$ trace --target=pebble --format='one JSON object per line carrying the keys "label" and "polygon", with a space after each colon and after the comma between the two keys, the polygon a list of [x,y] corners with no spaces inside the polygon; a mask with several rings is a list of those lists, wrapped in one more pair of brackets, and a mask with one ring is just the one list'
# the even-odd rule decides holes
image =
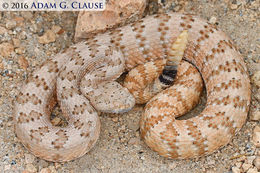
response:
{"label": "pebble", "polygon": [[6,23],[6,28],[11,30],[12,29],[16,27],[16,21],[12,20],[8,20]]}
{"label": "pebble", "polygon": [[253,77],[252,75],[252,80],[253,84],[259,88],[260,88],[260,71],[256,71],[258,72],[254,73]]}
{"label": "pebble", "polygon": [[39,30],[40,26],[39,28],[38,25],[34,23],[35,24],[33,24],[29,27],[30,31],[34,32],[32,33],[37,33],[40,29]]}
{"label": "pebble", "polygon": [[78,41],[89,37],[91,34],[106,30],[106,29],[110,28],[119,24],[125,23],[126,21],[135,20],[142,17],[144,11],[146,6],[146,0],[126,0],[122,1],[114,0],[110,0],[106,5],[106,9],[103,11],[94,13],[90,11],[85,11],[79,12],[77,23],[75,30],[75,41]]}
{"label": "pebble", "polygon": [[212,16],[209,21],[209,23],[214,24],[216,24],[217,18],[213,16]]}
{"label": "pebble", "polygon": [[15,38],[13,39],[12,39],[14,47],[16,48],[20,46],[20,40],[16,38]]}
{"label": "pebble", "polygon": [[24,70],[26,70],[28,67],[29,66],[28,62],[24,56],[19,56],[18,61],[19,66]]}
{"label": "pebble", "polygon": [[57,173],[57,171],[54,166],[50,166],[48,167],[51,171],[51,173]]}
{"label": "pebble", "polygon": [[252,165],[256,157],[257,156],[248,156],[247,159],[247,163]]}
{"label": "pebble", "polygon": [[53,25],[51,29],[54,33],[58,33],[61,29],[61,27],[57,25]]}
{"label": "pebble", "polygon": [[256,167],[252,168],[251,168],[246,172],[249,173],[260,173],[258,172]]}
{"label": "pebble", "polygon": [[22,173],[31,173],[27,170],[23,170],[25,171],[22,171]]}
{"label": "pebble", "polygon": [[207,164],[210,165],[215,165],[215,160],[212,159],[208,161]]}
{"label": "pebble", "polygon": [[253,96],[256,100],[256,101],[260,102],[260,88],[256,89],[254,96]]}
{"label": "pebble", "polygon": [[61,122],[61,118],[57,117],[56,117],[52,119],[51,122],[54,126],[56,126],[60,125]]}
{"label": "pebble", "polygon": [[25,48],[24,47],[20,47],[15,49],[16,54],[19,54],[20,55],[25,53]]}
{"label": "pebble", "polygon": [[25,31],[22,31],[18,36],[19,39],[24,40],[27,38],[27,35]]}
{"label": "pebble", "polygon": [[6,165],[5,164],[4,169],[5,171],[10,170],[11,166],[10,164]]}
{"label": "pebble", "polygon": [[0,26],[0,35],[2,35],[8,31],[4,28],[5,27]]}
{"label": "pebble", "polygon": [[243,171],[245,172],[249,170],[252,166],[251,164],[246,163],[245,162],[242,166]]}
{"label": "pebble", "polygon": [[16,17],[15,20],[17,26],[22,26],[24,23],[24,18],[22,17]]}
{"label": "pebble", "polygon": [[4,65],[2,61],[1,60],[0,58],[0,70],[3,70],[4,69]]}
{"label": "pebble", "polygon": [[34,166],[34,165],[30,163],[31,164],[27,164],[26,167],[26,171],[28,171],[32,173],[38,172],[37,171],[37,170]]}
{"label": "pebble", "polygon": [[10,56],[13,51],[14,53],[14,47],[11,43],[5,42],[1,44],[0,45],[0,55],[4,57],[9,57]]}
{"label": "pebble", "polygon": [[139,123],[134,120],[130,119],[128,121],[127,119],[127,124],[128,128],[134,131],[137,131],[139,128]]}
{"label": "pebble", "polygon": [[128,142],[129,145],[139,145],[140,141],[138,138],[131,138]]}
{"label": "pebble", "polygon": [[243,163],[241,162],[237,162],[236,164],[235,162],[236,167],[240,168],[241,167]]}
{"label": "pebble", "polygon": [[31,154],[25,154],[25,163],[28,164],[33,163],[35,159],[35,156]]}
{"label": "pebble", "polygon": [[119,119],[117,115],[116,117],[113,117],[112,120],[114,122],[118,122]]}
{"label": "pebble", "polygon": [[38,42],[43,44],[47,44],[53,42],[55,42],[56,38],[55,33],[51,30],[47,30],[44,34],[44,35],[38,38]]}
{"label": "pebble", "polygon": [[257,156],[253,163],[254,163],[255,167],[260,170],[260,156]]}
{"label": "pebble", "polygon": [[51,173],[51,170],[48,168],[45,168],[41,169],[40,173]]}
{"label": "pebble", "polygon": [[172,170],[176,168],[177,166],[178,165],[174,162],[173,162],[169,165],[169,169],[173,169]]}
{"label": "pebble", "polygon": [[48,162],[42,159],[40,160],[38,166],[39,164],[39,169],[45,168],[48,167]]}
{"label": "pebble", "polygon": [[252,141],[253,143],[256,147],[260,147],[260,126],[256,126],[253,131]]}
{"label": "pebble", "polygon": [[28,11],[22,11],[21,14],[24,18],[28,20],[28,19],[32,19],[33,15],[32,12]]}
{"label": "pebble", "polygon": [[259,121],[260,119],[260,111],[253,111],[250,117],[251,120],[255,121]]}
{"label": "pebble", "polygon": [[238,8],[238,5],[236,4],[231,4],[230,7],[233,11],[234,10]]}
{"label": "pebble", "polygon": [[55,169],[57,169],[61,168],[61,164],[56,162],[54,163]]}
{"label": "pebble", "polygon": [[237,167],[232,167],[232,173],[240,173],[240,169]]}

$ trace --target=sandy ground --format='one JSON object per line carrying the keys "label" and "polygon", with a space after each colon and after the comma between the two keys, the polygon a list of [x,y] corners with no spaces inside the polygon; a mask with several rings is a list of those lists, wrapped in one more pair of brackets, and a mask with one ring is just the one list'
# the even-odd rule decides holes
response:
{"label": "sandy ground", "polygon": [[[250,120],[251,115],[259,110],[259,106],[260,93],[254,85],[252,89],[253,93],[251,108],[248,120],[242,129],[234,138],[230,144],[208,156],[192,160],[172,160],[161,157],[156,153],[150,150],[139,137],[139,127],[138,123],[143,107],[137,105],[131,112],[118,116],[101,115],[101,120],[102,126],[100,138],[94,148],[83,157],[71,162],[60,164],[45,161],[35,157],[28,152],[21,144],[16,137],[13,129],[12,116],[13,102],[23,82],[33,70],[48,58],[72,44],[77,16],[77,12],[0,12],[0,46],[5,48],[0,49],[0,78],[1,82],[0,97],[0,172],[21,172],[25,173],[30,172],[100,172],[183,172],[187,173],[196,172],[230,172],[235,171],[234,166],[243,171],[240,167],[244,162],[248,162],[252,169],[256,170],[253,165],[252,161],[256,158],[257,150],[251,141],[253,129],[259,122]],[[233,39],[242,55],[243,55],[251,76],[260,70],[260,14],[259,12],[260,0],[237,0],[232,3],[227,0],[216,1],[212,0],[198,0],[196,1],[166,1],[167,8],[176,11],[182,11],[195,14],[209,20],[217,25]],[[54,32],[58,29],[55,35],[53,43],[43,44],[39,42],[38,37],[41,36],[50,29]],[[149,13],[155,12],[159,8],[155,2],[151,1],[148,9]],[[203,106],[200,105],[193,113],[201,111]]]}

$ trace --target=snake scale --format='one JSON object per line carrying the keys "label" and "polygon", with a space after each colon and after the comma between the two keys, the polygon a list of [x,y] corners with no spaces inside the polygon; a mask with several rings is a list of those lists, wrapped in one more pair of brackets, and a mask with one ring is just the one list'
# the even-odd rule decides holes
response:
{"label": "snake scale", "polygon": [[[87,153],[94,145],[99,137],[100,129],[100,122],[97,111],[114,112],[126,111],[134,105],[134,98],[125,87],[113,82],[124,72],[129,71],[142,64],[153,61],[163,61],[169,54],[171,46],[182,31],[187,30],[189,35],[187,45],[184,54],[184,59],[179,66],[175,84],[153,97],[146,105],[140,123],[141,136],[149,147],[163,156],[177,159],[192,158],[212,153],[228,143],[245,122],[248,114],[251,96],[250,83],[247,69],[242,57],[230,39],[219,29],[200,18],[189,14],[169,13],[149,16],[135,23],[103,33],[98,34],[82,42],[77,43],[66,50],[49,59],[38,69],[34,72],[21,89],[14,107],[14,115],[15,131],[19,139],[27,149],[37,156],[50,161],[61,162],[73,160]],[[195,106],[202,86],[200,76],[203,80],[206,89],[207,101],[205,108],[198,116],[185,120],[174,119]],[[66,127],[53,126],[50,121],[49,116],[57,101],[68,123]],[[133,76],[129,78],[133,85],[139,81],[146,82],[146,78],[152,70],[136,71]],[[95,103],[100,104],[95,108]]]}

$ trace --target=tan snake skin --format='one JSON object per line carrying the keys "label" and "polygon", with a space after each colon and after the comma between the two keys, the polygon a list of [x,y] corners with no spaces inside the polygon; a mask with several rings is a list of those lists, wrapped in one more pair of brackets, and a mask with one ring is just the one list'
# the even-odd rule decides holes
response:
{"label": "tan snake skin", "polygon": [[[195,105],[194,98],[198,96],[197,92],[201,86],[197,80],[195,69],[183,62],[180,66],[185,71],[178,71],[175,85],[155,96],[146,106],[141,119],[141,136],[149,146],[163,156],[173,158],[191,158],[211,153],[228,143],[245,122],[249,108],[251,92],[248,74],[243,59],[228,37],[214,26],[195,16],[175,13],[169,13],[147,17],[133,24],[104,33],[74,45],[65,51],[46,61],[32,76],[22,88],[15,104],[14,113],[15,130],[18,137],[27,149],[37,156],[50,161],[61,162],[72,160],[83,155],[93,147],[98,138],[100,131],[100,122],[97,111],[92,107],[94,102],[101,103],[97,96],[103,93],[95,94],[94,90],[102,86],[106,90],[101,98],[105,98],[107,93],[115,87],[122,87],[110,82],[117,78],[122,72],[131,70],[139,64],[158,59],[164,59],[168,56],[170,47],[183,30],[188,30],[189,35],[187,48],[183,57],[195,66],[199,71],[203,79],[207,93],[207,103],[205,109],[197,116],[187,120],[176,120],[175,116],[185,112]],[[50,123],[49,116],[56,101],[56,96],[64,115],[68,121],[68,126],[62,128],[54,126]],[[122,109],[127,110],[133,106],[132,102],[125,98]],[[119,94],[125,95],[129,94],[127,90],[120,90],[115,96]],[[115,103],[107,100],[108,104]],[[118,104],[115,109],[122,106]],[[87,98],[82,95],[86,93]],[[188,99],[184,100],[186,95]]]}

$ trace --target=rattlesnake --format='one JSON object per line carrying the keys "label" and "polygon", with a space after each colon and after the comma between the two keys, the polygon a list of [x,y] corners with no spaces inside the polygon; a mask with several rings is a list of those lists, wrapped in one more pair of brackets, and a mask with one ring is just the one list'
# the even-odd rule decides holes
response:
{"label": "rattlesnake", "polygon": [[[140,128],[142,137],[149,146],[163,156],[173,158],[191,158],[211,153],[228,143],[232,137],[242,126],[245,122],[249,108],[251,92],[249,79],[243,59],[228,37],[214,26],[195,16],[176,13],[169,13],[146,17],[138,22],[97,35],[83,42],[78,43],[48,60],[37,70],[33,74],[22,88],[14,108],[14,118],[16,134],[25,147],[35,155],[47,160],[58,162],[68,161],[83,155],[93,147],[100,133],[100,122],[97,111],[91,105],[95,101],[101,104],[105,112],[115,108],[126,110],[133,105],[133,97],[120,100],[114,99],[113,104],[117,106],[106,109],[107,104],[112,104],[108,99],[102,103],[98,96],[104,94],[103,99],[111,88],[114,92],[109,96],[119,98],[118,95],[128,95],[128,89],[113,90],[122,86],[112,83],[123,71],[128,71],[140,64],[167,58],[170,47],[183,30],[187,30],[189,34],[187,47],[184,55],[184,59],[194,65],[202,76],[207,92],[207,101],[205,109],[197,116],[186,120],[175,120],[175,117],[193,107],[193,98],[199,96],[192,87],[198,88],[202,85],[197,83],[193,77],[197,72],[183,61],[180,66],[183,71],[177,74],[176,84],[160,93],[151,99],[145,107],[145,111],[141,118]],[[49,116],[56,102],[58,98],[64,116],[68,118],[68,127],[54,127],[49,120]],[[85,92],[96,99],[88,99],[83,96],[80,87],[85,88]],[[103,87],[106,92],[96,95],[94,91]],[[110,81],[104,86],[99,85],[104,81]],[[185,100],[184,96],[188,96],[188,100]],[[182,76],[185,80],[179,80]]]}

